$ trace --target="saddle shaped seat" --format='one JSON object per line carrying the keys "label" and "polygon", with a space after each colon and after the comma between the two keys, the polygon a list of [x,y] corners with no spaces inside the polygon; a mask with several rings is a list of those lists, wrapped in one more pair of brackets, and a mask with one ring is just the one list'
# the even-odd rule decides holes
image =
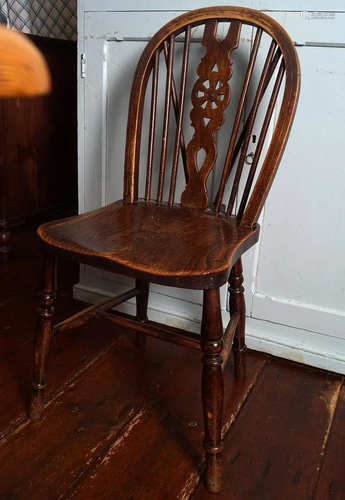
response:
{"label": "saddle shaped seat", "polygon": [[[203,289],[218,287],[227,282],[231,268],[242,254],[257,242],[259,235],[259,224],[249,229],[238,224],[235,217],[215,218],[213,214],[203,213],[177,205],[171,207],[165,204],[142,202],[131,204],[118,202],[91,212],[70,218],[45,224],[39,228],[38,235],[44,243],[53,247],[63,255],[64,252],[81,262],[139,279],[145,279],[149,282],[186,288]],[[174,252],[167,251],[168,248],[174,248]]]}

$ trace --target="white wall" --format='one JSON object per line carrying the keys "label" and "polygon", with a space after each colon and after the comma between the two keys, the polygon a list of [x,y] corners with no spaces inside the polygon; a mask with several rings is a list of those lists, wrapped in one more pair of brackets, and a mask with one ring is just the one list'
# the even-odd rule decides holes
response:
{"label": "white wall", "polygon": [[[345,188],[345,163],[342,144],[345,110],[345,9],[340,1],[260,1],[244,2],[237,0],[235,4],[264,10],[284,26],[296,43],[301,65],[302,85],[299,106],[288,145],[262,217],[262,232],[259,244],[245,256],[245,280],[248,318],[247,325],[247,343],[249,347],[335,371],[345,373],[345,262],[343,249],[345,245],[345,211],[342,194]],[[207,5],[229,4],[223,1],[173,0],[169,1],[149,0],[128,0],[125,4],[117,0],[78,1],[79,53],[86,54],[86,78],[79,79],[79,190],[81,211],[87,211],[121,196],[122,184],[123,147],[130,79],[144,42],[116,42],[114,37],[149,36],[168,20],[182,11]],[[197,330],[201,309],[199,292],[177,291],[155,286],[152,293],[151,318]],[[92,301],[101,296],[127,287],[128,280],[95,270],[83,267],[80,283],[75,287],[75,295],[79,298]],[[224,321],[227,321],[225,288],[223,294]],[[314,11],[326,11],[330,14],[319,19]]]}

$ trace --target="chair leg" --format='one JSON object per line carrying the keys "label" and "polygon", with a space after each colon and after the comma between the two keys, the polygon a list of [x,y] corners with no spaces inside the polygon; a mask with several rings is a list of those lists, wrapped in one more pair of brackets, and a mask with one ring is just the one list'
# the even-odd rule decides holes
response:
{"label": "chair leg", "polygon": [[[149,294],[149,283],[141,280],[136,280],[136,287],[140,288],[141,292],[136,298],[136,318],[140,321],[147,321],[147,314]],[[146,334],[138,332],[136,334],[136,338],[135,342],[138,349],[144,349],[146,344]]]}
{"label": "chair leg", "polygon": [[36,326],[34,352],[34,364],[33,373],[32,392],[29,415],[29,420],[37,420],[42,416],[44,389],[46,385],[46,376],[48,356],[53,333],[52,326],[52,317],[54,313],[55,288],[56,257],[49,254],[45,254],[39,296],[39,306],[37,310],[38,314]]}
{"label": "chair leg", "polygon": [[235,378],[243,382],[246,378],[246,359],[245,352],[247,348],[245,342],[245,326],[246,312],[245,305],[244,288],[242,285],[244,280],[242,272],[243,272],[241,257],[235,263],[231,271],[229,279],[230,307],[230,316],[235,312],[240,312],[240,317],[234,337],[233,347],[234,355]]}
{"label": "chair leg", "polygon": [[219,289],[204,290],[203,314],[201,332],[202,337],[201,342],[201,346],[204,353],[202,360],[203,364],[202,381],[202,397],[205,431],[205,438],[204,443],[206,467],[205,471],[206,485],[209,491],[214,492],[220,491],[221,485],[221,459],[222,441],[221,437],[223,404],[223,383],[222,358],[220,354],[222,350],[223,344],[222,338],[223,334],[223,330],[221,314]]}

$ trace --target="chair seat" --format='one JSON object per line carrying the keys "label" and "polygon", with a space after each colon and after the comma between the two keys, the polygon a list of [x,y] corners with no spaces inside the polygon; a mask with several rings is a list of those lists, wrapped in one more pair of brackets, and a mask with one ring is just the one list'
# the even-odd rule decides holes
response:
{"label": "chair seat", "polygon": [[182,207],[178,205],[170,206],[163,204],[140,202],[133,204],[118,202],[85,214],[45,224],[38,229],[38,235],[45,244],[49,246],[48,251],[53,251],[88,264],[93,265],[129,276],[165,285],[202,289],[219,287],[227,281],[232,266],[242,253],[257,242],[259,234],[259,226],[247,228],[238,225],[235,218],[217,218],[212,214]]}

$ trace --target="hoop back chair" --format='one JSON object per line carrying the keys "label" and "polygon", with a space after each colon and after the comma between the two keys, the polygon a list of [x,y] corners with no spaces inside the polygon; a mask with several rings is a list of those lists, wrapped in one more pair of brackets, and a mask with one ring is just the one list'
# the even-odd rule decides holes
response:
{"label": "hoop back chair", "polygon": [[[217,492],[221,485],[221,470],[223,387],[222,371],[233,348],[235,359],[235,377],[245,379],[245,307],[241,255],[258,241],[260,227],[257,221],[277,169],[291,126],[298,98],[299,82],[299,64],[293,43],[281,26],[267,15],[250,9],[234,7],[212,7],[192,11],[175,18],[156,33],[146,46],[136,68],[130,97],[125,154],[123,199],[91,212],[45,224],[37,230],[45,251],[35,342],[33,388],[29,418],[38,420],[42,412],[48,352],[53,333],[78,326],[95,317],[105,318],[122,327],[136,330],[136,346],[144,349],[146,334],[203,351],[202,396],[205,430],[206,485],[210,491]],[[61,256],[136,279],[135,287],[129,291],[95,305],[52,327],[55,286],[54,280],[56,256]],[[203,291],[203,310],[200,335],[152,322],[147,319],[149,283]],[[230,321],[224,332],[221,318],[220,287],[228,282],[230,286]],[[137,311],[135,317],[116,313],[113,307],[136,296]],[[244,25],[253,30],[252,46],[241,34]],[[198,46],[198,65],[192,64],[191,51]],[[240,75],[242,79],[235,93],[231,77]],[[247,57],[235,57],[241,45]],[[253,130],[259,124],[261,129],[256,140]],[[222,125],[226,140],[219,134]],[[192,96],[188,110],[188,95]],[[259,49],[265,52],[258,58]]]}

